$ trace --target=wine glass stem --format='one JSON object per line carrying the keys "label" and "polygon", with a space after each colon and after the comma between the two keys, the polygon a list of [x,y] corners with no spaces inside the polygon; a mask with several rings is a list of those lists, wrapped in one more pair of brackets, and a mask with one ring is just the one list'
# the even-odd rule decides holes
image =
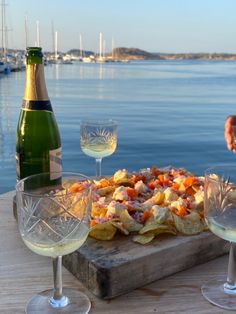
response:
{"label": "wine glass stem", "polygon": [[57,256],[59,257],[53,258],[53,267],[54,287],[54,292],[53,296],[50,300],[50,303],[53,308],[62,308],[68,304],[69,302],[68,298],[62,294],[62,256]]}
{"label": "wine glass stem", "polygon": [[229,258],[228,269],[227,282],[225,285],[225,289],[234,290],[236,289],[236,243],[231,242],[230,249]]}
{"label": "wine glass stem", "polygon": [[53,258],[53,265],[54,283],[54,294],[53,298],[56,299],[61,299],[62,295],[62,268],[61,270],[62,264],[62,258],[60,255],[59,257]]}
{"label": "wine glass stem", "polygon": [[101,177],[101,166],[102,158],[96,158],[96,177],[99,178]]}

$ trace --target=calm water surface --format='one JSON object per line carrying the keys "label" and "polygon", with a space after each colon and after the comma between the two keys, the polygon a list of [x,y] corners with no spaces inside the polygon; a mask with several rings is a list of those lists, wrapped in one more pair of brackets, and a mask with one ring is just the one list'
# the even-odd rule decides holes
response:
{"label": "calm water surface", "polygon": [[[157,61],[153,62],[133,62],[126,64],[91,64],[75,63],[71,65],[52,65],[45,67],[46,82],[48,90],[61,133],[63,150],[63,170],[72,170],[91,175],[95,174],[95,163],[93,159],[84,155],[81,151],[79,141],[79,124],[82,119],[95,118],[111,118],[118,121],[118,146],[116,152],[103,160],[103,173],[113,173],[115,169],[126,168],[131,171],[154,165],[161,166],[171,165],[182,167],[201,175],[207,167],[220,163],[236,163],[236,156],[226,149],[223,133],[225,117],[229,114],[236,113],[236,62],[206,61]],[[0,193],[13,189],[15,184],[15,133],[24,91],[25,77],[25,71],[0,77]]]}

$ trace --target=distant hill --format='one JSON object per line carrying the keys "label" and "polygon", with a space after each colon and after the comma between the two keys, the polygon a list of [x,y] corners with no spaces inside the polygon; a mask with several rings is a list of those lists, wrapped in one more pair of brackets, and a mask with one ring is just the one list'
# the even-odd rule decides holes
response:
{"label": "distant hill", "polygon": [[117,47],[119,48],[114,48],[112,54],[114,57],[115,58],[121,59],[136,60],[151,60],[156,59],[154,60],[159,60],[164,59],[157,53],[152,53],[136,48],[131,48],[121,47]]}
{"label": "distant hill", "polygon": [[112,55],[115,59],[138,60],[198,60],[196,59],[203,60],[236,60],[236,54],[228,53],[155,53],[147,52],[147,51],[136,48],[119,47],[113,49]]}

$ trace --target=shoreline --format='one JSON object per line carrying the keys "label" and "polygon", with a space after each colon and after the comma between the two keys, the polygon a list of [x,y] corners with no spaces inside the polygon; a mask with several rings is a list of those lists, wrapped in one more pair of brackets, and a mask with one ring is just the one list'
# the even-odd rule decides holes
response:
{"label": "shoreline", "polygon": [[[63,60],[69,63],[69,61],[82,61],[82,59],[90,59],[94,61],[101,58],[100,63],[107,61],[113,62],[122,61],[129,61],[160,60],[190,60],[219,61],[236,61],[236,53],[227,53],[223,52],[219,53],[215,52],[214,53],[202,52],[191,53],[191,52],[176,53],[154,52],[150,52],[137,48],[118,47],[109,52],[104,53],[102,57],[99,57],[94,51],[75,49],[71,49],[66,52],[58,52],[57,60]],[[47,61],[55,60],[55,56],[53,52],[44,50],[44,54]],[[8,52],[13,55],[19,54],[24,57],[25,51],[21,49],[8,49]],[[1,61],[1,54],[0,59]]]}

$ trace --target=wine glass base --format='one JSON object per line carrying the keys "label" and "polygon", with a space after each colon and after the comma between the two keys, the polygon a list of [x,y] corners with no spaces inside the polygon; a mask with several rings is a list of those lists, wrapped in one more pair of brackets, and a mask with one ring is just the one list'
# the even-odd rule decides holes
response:
{"label": "wine glass base", "polygon": [[226,279],[227,278],[217,279],[208,282],[204,285],[201,287],[202,294],[209,302],[221,308],[229,310],[236,310],[236,290],[232,290],[228,293],[225,292],[224,286]]}
{"label": "wine glass base", "polygon": [[91,307],[91,303],[88,297],[84,294],[74,289],[68,288],[63,288],[63,293],[69,300],[69,304],[61,308],[54,308],[50,305],[49,301],[53,294],[53,289],[48,290],[41,292],[30,299],[26,307],[26,313],[29,314],[43,313],[44,314],[56,314],[54,313],[61,314],[67,313],[74,314],[88,314]]}

